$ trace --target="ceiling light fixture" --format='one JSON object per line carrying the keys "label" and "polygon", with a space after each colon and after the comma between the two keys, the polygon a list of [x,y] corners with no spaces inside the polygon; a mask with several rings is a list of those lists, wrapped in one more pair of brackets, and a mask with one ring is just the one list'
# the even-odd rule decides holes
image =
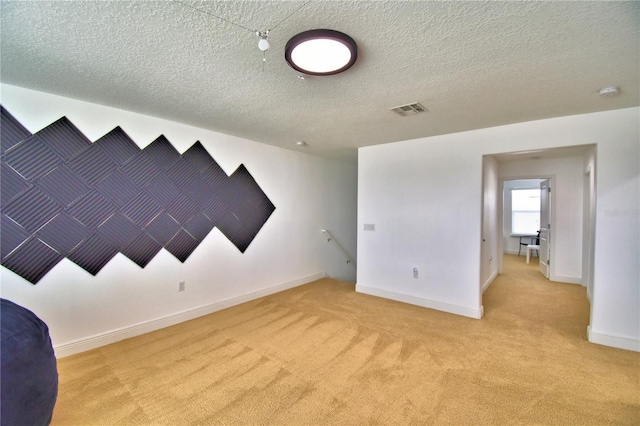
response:
{"label": "ceiling light fixture", "polygon": [[317,29],[300,33],[290,39],[285,48],[285,59],[290,66],[297,71],[309,75],[321,76],[337,74],[350,68],[357,61],[357,45],[351,37],[341,32],[325,29]]}
{"label": "ceiling light fixture", "polygon": [[264,52],[270,48],[270,44],[268,40],[269,29],[265,31],[256,31],[256,35],[261,38],[259,39],[258,46],[259,50],[263,51]]}
{"label": "ceiling light fixture", "polygon": [[269,29],[265,31],[256,31],[256,35],[261,38],[260,39],[258,43],[258,47],[263,53],[263,57],[262,61],[263,65],[263,72],[266,62],[266,51],[270,48],[270,44],[268,40]]}

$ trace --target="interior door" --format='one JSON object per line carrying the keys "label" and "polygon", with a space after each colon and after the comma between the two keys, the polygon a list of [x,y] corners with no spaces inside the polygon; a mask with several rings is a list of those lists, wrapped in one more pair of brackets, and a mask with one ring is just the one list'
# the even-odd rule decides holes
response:
{"label": "interior door", "polygon": [[551,189],[549,185],[549,180],[545,179],[540,184],[540,239],[539,243],[540,247],[539,254],[540,258],[539,263],[540,272],[548,279],[550,270],[550,252],[551,248],[550,239],[550,230],[551,226],[550,215],[550,193]]}

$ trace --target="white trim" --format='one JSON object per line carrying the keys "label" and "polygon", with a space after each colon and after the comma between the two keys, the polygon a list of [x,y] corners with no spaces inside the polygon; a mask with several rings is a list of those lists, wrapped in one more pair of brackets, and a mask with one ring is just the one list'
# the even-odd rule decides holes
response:
{"label": "white trim", "polygon": [[476,319],[481,319],[484,313],[483,306],[476,309],[454,305],[434,300],[388,291],[366,286],[361,284],[356,284],[356,292],[393,300],[414,305],[446,312]]}
{"label": "white trim", "polygon": [[[572,277],[566,276],[550,275],[550,276],[549,280],[555,282],[567,283],[574,284],[578,284],[584,286],[582,282],[582,278]],[[509,254],[518,255],[517,251],[513,252],[509,251],[504,251],[504,254]],[[526,253],[522,254],[520,255],[526,257]],[[483,287],[483,293],[485,290],[483,285]]]}
{"label": "white trim", "polygon": [[582,285],[582,279],[580,278],[563,276],[551,275],[550,276],[549,280],[554,282],[558,282],[565,283]]}
{"label": "white trim", "polygon": [[325,277],[327,273],[323,271],[318,273],[267,288],[192,309],[136,324],[56,346],[54,350],[57,358],[62,358],[120,341],[174,325],[260,298],[312,282]]}
{"label": "white trim", "polygon": [[629,337],[625,337],[613,335],[594,332],[591,330],[591,326],[588,326],[587,329],[588,341],[592,343],[638,352],[640,352],[640,340],[634,339]]}
{"label": "white trim", "polygon": [[496,269],[491,275],[485,282],[482,286],[481,290],[482,292],[483,295],[498,275],[498,271]]}

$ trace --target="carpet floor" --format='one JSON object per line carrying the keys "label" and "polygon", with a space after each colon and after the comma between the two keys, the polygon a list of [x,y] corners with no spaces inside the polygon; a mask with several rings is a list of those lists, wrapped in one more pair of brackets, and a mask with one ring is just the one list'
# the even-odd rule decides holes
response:
{"label": "carpet floor", "polygon": [[536,260],[527,266],[523,256],[505,255],[505,274],[499,275],[483,297],[485,318],[477,320],[356,293],[353,284],[324,279],[161,330],[59,360],[60,386],[52,425],[362,425],[535,425],[640,425],[640,354],[588,343],[585,334],[589,319],[589,306],[583,286],[549,282],[538,272]]}

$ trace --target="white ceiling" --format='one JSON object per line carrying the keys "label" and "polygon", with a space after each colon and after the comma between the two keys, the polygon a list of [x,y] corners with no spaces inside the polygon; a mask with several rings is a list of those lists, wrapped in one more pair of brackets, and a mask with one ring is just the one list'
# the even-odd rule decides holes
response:
{"label": "white ceiling", "polygon": [[[333,158],[355,159],[358,147],[552,117],[637,106],[640,102],[640,2],[478,2],[390,1],[226,1],[1,1],[1,82],[160,117],[269,144]],[[348,33],[358,43],[359,59],[353,68],[336,76],[299,78],[284,60],[284,44],[299,32],[320,27]],[[404,118],[388,110],[394,106],[420,101],[430,112]],[[271,29],[264,70],[257,37],[249,29]],[[598,97],[597,90],[610,85],[620,86],[620,95],[608,98]],[[301,148],[294,143],[304,140],[309,146]]]}

